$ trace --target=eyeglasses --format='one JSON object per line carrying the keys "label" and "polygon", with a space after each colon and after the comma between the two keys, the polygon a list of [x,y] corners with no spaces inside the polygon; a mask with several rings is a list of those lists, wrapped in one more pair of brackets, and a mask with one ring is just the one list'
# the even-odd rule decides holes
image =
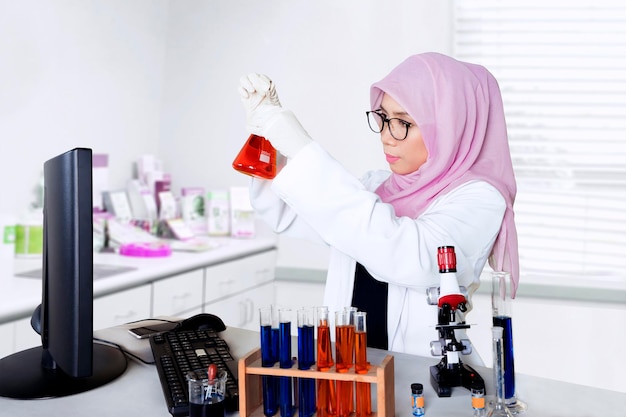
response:
{"label": "eyeglasses", "polygon": [[377,111],[366,111],[369,126],[372,131],[376,133],[381,133],[384,129],[385,122],[388,126],[392,137],[399,141],[405,140],[408,135],[408,130],[413,124],[398,118],[388,118],[383,114]]}

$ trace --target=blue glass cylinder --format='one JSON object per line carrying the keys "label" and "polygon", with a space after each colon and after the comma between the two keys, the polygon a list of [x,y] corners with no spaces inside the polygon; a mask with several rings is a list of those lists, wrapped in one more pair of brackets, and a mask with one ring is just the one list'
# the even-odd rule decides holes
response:
{"label": "blue glass cylinder", "polygon": [[[291,346],[291,310],[287,309],[279,309],[279,367],[290,369],[293,365]],[[281,417],[292,417],[294,414],[293,387],[293,377],[279,377],[279,406]]]}
{"label": "blue glass cylinder", "polygon": [[[259,310],[260,316],[260,338],[262,367],[272,367],[278,360],[278,328],[274,328],[274,316],[272,307],[264,307]],[[271,376],[262,376],[263,409],[265,417],[273,417],[278,411],[278,378]]]}
{"label": "blue glass cylinder", "polygon": [[512,314],[511,298],[509,292],[510,272],[492,272],[492,322],[493,326],[502,328],[503,371],[504,385],[504,399],[508,409],[514,414],[523,413],[527,407],[525,403],[517,398],[515,380],[515,365],[513,335]]}
{"label": "blue glass cylinder", "polygon": [[[315,364],[314,315],[314,310],[310,308],[298,309],[297,319],[298,331],[298,368],[304,370],[308,370]],[[310,417],[315,413],[317,408],[316,401],[316,384],[314,379],[302,378],[298,378],[298,400],[299,416],[304,417]]]}

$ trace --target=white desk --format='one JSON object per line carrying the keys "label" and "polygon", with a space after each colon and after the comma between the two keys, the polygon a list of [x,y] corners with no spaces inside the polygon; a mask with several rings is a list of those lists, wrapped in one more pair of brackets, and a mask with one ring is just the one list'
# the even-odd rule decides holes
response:
{"label": "white desk", "polygon": [[[63,398],[28,401],[0,398],[0,415],[26,417],[65,417],[72,415],[118,417],[168,417],[159,380],[155,367],[130,359],[128,369],[120,378],[104,386],[89,392]],[[578,417],[623,417],[626,403],[626,394],[517,374],[516,380],[520,397],[529,404],[529,410],[522,417]],[[396,416],[410,417],[410,383],[422,382],[425,387],[426,417],[464,417],[471,416],[469,392],[463,388],[455,388],[451,398],[438,398],[429,383],[429,366],[437,362],[437,358],[427,358],[395,353],[395,386]],[[95,336],[122,344],[129,350],[147,359],[152,359],[148,340],[139,341],[128,334],[124,326],[98,331]],[[259,346],[259,336],[257,332],[228,328],[221,336],[229,343],[233,354],[237,359]],[[372,363],[379,363],[388,352],[371,349],[368,354]],[[491,369],[477,368],[490,387],[492,382]]]}

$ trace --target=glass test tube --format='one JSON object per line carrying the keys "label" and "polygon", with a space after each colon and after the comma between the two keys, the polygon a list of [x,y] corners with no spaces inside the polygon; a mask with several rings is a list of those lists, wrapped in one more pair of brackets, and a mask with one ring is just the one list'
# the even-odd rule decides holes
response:
{"label": "glass test tube", "polygon": [[[291,368],[293,364],[291,349],[291,310],[282,308],[278,310],[279,322],[279,364],[280,368]],[[279,377],[279,406],[281,417],[292,417],[294,413],[293,390],[293,377]]]}
{"label": "glass test tube", "polygon": [[[268,307],[259,308],[260,318],[261,357],[263,367],[272,367],[278,360],[278,329],[272,307]],[[263,412],[266,417],[274,416],[278,411],[278,378],[271,376],[262,376],[263,405]]]}
{"label": "glass test tube", "polygon": [[[330,327],[328,307],[323,306],[317,308],[317,367],[319,371],[325,372],[330,370],[334,364],[332,353]],[[317,397],[317,411],[318,417],[330,417],[336,415],[336,401],[335,384],[333,380],[319,379],[317,382],[318,386]]]}
{"label": "glass test tube", "polygon": [[493,326],[498,326],[503,328],[503,334],[502,341],[504,353],[505,401],[511,412],[515,414],[524,412],[527,407],[525,403],[517,398],[515,381],[514,353],[511,302],[512,300],[508,291],[508,284],[510,281],[510,272],[492,272],[492,306]]}
{"label": "glass test tube", "polygon": [[[259,315],[261,335],[261,366],[268,367],[272,367],[278,360],[278,326],[273,308],[271,307],[263,307],[259,309]],[[274,415],[278,412],[278,379],[272,376],[264,375],[262,379],[263,391],[263,413],[266,417],[270,417]]]}
{"label": "glass test tube", "polygon": [[[310,369],[315,363],[315,350],[314,331],[315,327],[314,320],[314,310],[311,308],[302,308],[297,310],[298,342],[298,368],[304,370]],[[298,378],[298,404],[299,416],[304,417],[311,417],[316,411],[316,406],[315,379],[305,378]]]}
{"label": "glass test tube", "polygon": [[[347,307],[346,309],[335,312],[335,331],[336,371],[341,373],[348,372],[353,365],[354,345],[354,323],[353,318],[354,310]],[[337,416],[342,417],[347,417],[354,409],[354,393],[353,387],[354,385],[352,381],[336,381],[337,411]]]}
{"label": "glass test tube", "polygon": [[[355,370],[357,374],[366,374],[369,369],[369,364],[367,360],[367,328],[366,324],[367,312],[354,312],[355,338]],[[367,417],[372,413],[371,400],[371,387],[370,383],[360,382],[356,382],[356,404],[355,408],[357,417]]]}
{"label": "glass test tube", "polygon": [[[355,346],[354,348],[355,340],[355,336],[354,332],[355,326],[355,316],[358,310],[356,307],[345,307],[344,309],[348,315],[348,321],[349,325],[352,330],[351,343],[352,341],[351,363],[351,367],[355,366],[354,365],[355,357]],[[348,404],[349,408],[349,412],[352,413],[355,411],[354,406],[354,383],[346,384],[347,388],[349,385],[350,392],[349,396],[351,400],[350,400]]]}
{"label": "glass test tube", "polygon": [[502,337],[503,333],[503,328],[495,325],[492,329],[493,367],[493,378],[495,386],[496,399],[489,404],[489,409],[487,413],[487,417],[512,417],[512,415],[505,403],[505,367],[504,360],[503,341]]}

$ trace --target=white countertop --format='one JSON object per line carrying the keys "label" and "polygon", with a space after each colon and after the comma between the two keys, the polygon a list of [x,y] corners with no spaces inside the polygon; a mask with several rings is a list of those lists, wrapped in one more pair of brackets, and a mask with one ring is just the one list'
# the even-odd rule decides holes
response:
{"label": "white countertop", "polygon": [[[620,276],[615,275],[595,276],[590,275],[573,277],[566,274],[536,274],[530,273],[521,278],[517,294],[522,297],[544,298],[606,303],[626,304],[626,281]],[[326,270],[289,267],[282,267],[278,266],[276,272],[276,280],[312,282],[324,282],[326,278]],[[488,294],[492,291],[489,282],[491,281],[487,271],[481,277],[482,285],[478,288],[477,293]]]}
{"label": "white countertop", "polygon": [[[132,267],[136,269],[107,277],[94,279],[93,289],[95,297],[105,295],[140,285],[157,279],[182,273],[199,268],[224,262],[271,249],[277,245],[274,237],[258,237],[253,239],[211,238],[218,246],[207,251],[201,252],[184,252],[174,251],[171,256],[160,258],[146,258],[130,257],[113,254],[94,253],[94,265],[99,264]],[[41,279],[12,276],[8,277],[0,277],[0,324],[6,322],[26,317],[30,317],[36,306],[40,304],[42,287]],[[41,257],[36,258],[16,258],[14,264],[14,274],[41,269]]]}
{"label": "white countertop", "polygon": [[[0,398],[0,415],[27,417],[64,417],[77,414],[93,417],[139,416],[162,417],[170,416],[166,408],[159,380],[155,367],[129,359],[129,366],[123,375],[109,384],[88,392],[62,398],[30,401]],[[516,374],[517,394],[528,404],[529,409],[522,417],[621,417],[625,414],[623,408],[626,403],[626,393],[622,393],[524,375]],[[454,388],[450,398],[438,398],[429,382],[429,366],[436,364],[439,358],[428,358],[373,349],[368,349],[368,358],[372,364],[379,364],[387,354],[394,354],[396,416],[410,416],[410,383],[423,382],[427,417],[466,417],[472,415],[469,392],[463,388]],[[129,335],[125,325],[95,332],[97,337],[116,342],[147,360],[153,360],[148,340],[138,340]],[[228,328],[222,335],[229,345],[234,356],[238,359],[259,346],[259,333],[233,328]],[[478,367],[476,369],[486,381],[488,392],[492,386],[491,369]]]}

